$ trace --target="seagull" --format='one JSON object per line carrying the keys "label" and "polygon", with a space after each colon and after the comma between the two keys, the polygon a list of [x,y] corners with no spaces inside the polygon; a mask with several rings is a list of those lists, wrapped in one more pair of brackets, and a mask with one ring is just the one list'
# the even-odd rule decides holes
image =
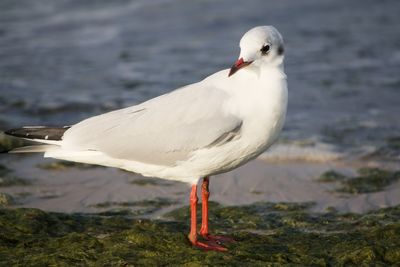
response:
{"label": "seagull", "polygon": [[[234,242],[232,238],[210,234],[208,222],[208,205],[210,176],[226,172],[238,167],[255,158],[262,153],[275,142],[284,124],[287,107],[288,92],[283,63],[284,57],[284,46],[281,34],[272,26],[258,26],[247,31],[240,40],[240,54],[235,64],[229,69],[222,70],[211,75],[199,82],[185,86],[137,105],[113,111],[86,119],[74,125],[61,127],[30,126],[9,130],[6,134],[38,142],[39,144],[12,149],[9,153],[36,152],[44,152],[44,156],[64,160],[119,168],[147,176],[179,181],[190,184],[191,188],[190,198],[191,220],[188,238],[193,246],[204,250],[227,251],[225,243]],[[201,229],[197,232],[197,183],[203,178],[201,189],[202,205]]]}

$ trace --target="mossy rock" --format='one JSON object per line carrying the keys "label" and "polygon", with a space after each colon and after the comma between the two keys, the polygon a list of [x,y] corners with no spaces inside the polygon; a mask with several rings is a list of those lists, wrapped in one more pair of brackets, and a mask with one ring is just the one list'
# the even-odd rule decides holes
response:
{"label": "mossy rock", "polygon": [[320,176],[316,181],[326,183],[342,181],[348,178],[348,177],[344,175],[333,170],[328,170],[330,171],[325,172],[322,174]]}
{"label": "mossy rock", "polygon": [[388,186],[400,180],[400,171],[390,171],[384,170],[377,168],[362,168],[358,170],[358,176],[353,178],[347,179],[341,182],[341,187],[336,190],[339,192],[341,192],[354,194],[369,193],[381,191],[385,189]]}
{"label": "mossy rock", "polygon": [[240,207],[224,207],[212,202],[210,218],[213,232],[230,234],[237,242],[227,245],[230,251],[223,253],[202,251],[191,247],[187,239],[189,208],[185,207],[169,213],[169,221],[134,219],[124,216],[103,216],[97,215],[49,213],[34,209],[0,209],[0,266],[164,266],[353,266],[385,266],[398,263],[400,258],[400,206],[380,210],[362,215],[352,214],[313,214],[306,211],[311,204],[281,203],[261,203]]}
{"label": "mossy rock", "polygon": [[15,202],[14,198],[10,195],[9,194],[0,192],[0,207],[3,206],[8,206],[14,204],[15,204]]}
{"label": "mossy rock", "polygon": [[370,160],[370,159],[374,160],[383,161],[399,161],[400,157],[400,136],[395,136],[387,138],[385,144],[378,148],[374,151],[363,156],[362,159]]}
{"label": "mossy rock", "polygon": [[400,136],[395,136],[397,137],[391,137],[386,140],[387,145],[391,147],[393,149],[400,150]]}
{"label": "mossy rock", "polygon": [[37,164],[37,167],[41,169],[48,170],[53,170],[58,171],[65,170],[69,168],[73,168],[86,169],[100,167],[102,166],[88,164],[72,162],[73,161],[64,161],[58,160],[48,163],[43,163]]}
{"label": "mossy rock", "polygon": [[349,177],[332,170],[324,173],[315,181],[329,183],[335,182],[339,183],[339,187],[333,191],[338,192],[352,194],[359,194],[377,192],[384,190],[388,186],[400,180],[400,171],[393,171],[385,170],[377,168],[360,168],[357,172],[358,175],[354,177]]}
{"label": "mossy rock", "polygon": [[[130,185],[131,184],[133,184],[137,186],[171,186],[174,184],[165,180],[154,178],[145,177],[141,178],[137,177],[135,177],[129,180]],[[130,174],[132,174],[131,172]]]}

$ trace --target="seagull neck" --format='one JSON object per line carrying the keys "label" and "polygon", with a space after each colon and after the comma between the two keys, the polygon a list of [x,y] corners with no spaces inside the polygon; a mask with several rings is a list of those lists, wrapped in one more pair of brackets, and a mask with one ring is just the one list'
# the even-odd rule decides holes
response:
{"label": "seagull neck", "polygon": [[259,71],[260,73],[259,75],[261,79],[264,78],[271,79],[272,76],[275,77],[283,79],[286,79],[286,75],[284,71],[284,64],[282,63],[278,65],[265,65],[261,67]]}

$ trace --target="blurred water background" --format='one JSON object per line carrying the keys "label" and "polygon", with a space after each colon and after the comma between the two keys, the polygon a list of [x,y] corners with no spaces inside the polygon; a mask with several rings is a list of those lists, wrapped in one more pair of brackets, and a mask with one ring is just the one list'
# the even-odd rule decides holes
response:
{"label": "blurred water background", "polygon": [[[238,42],[243,33],[256,25],[274,25],[283,35],[286,45],[285,67],[289,86],[289,103],[287,119],[280,143],[300,147],[318,147],[312,153],[337,153],[346,157],[374,157],[382,160],[399,161],[400,135],[400,2],[396,0],[356,0],[352,1],[338,0],[267,1],[263,0],[241,1],[237,0],[201,1],[167,0],[143,1],[119,0],[115,1],[97,0],[84,1],[50,0],[31,1],[27,0],[2,0],[0,4],[0,129],[30,125],[69,125],[85,118],[111,110],[139,103],[184,85],[198,81],[221,69],[229,68],[237,58],[239,51]],[[17,164],[18,169],[24,170],[24,164]]]}
{"label": "blurred water background", "polygon": [[135,104],[189,83],[197,81],[218,70],[229,67],[239,54],[238,42],[242,34],[253,26],[269,24],[277,27],[284,37],[286,44],[286,65],[290,94],[287,122],[283,135],[288,140],[312,139],[327,142],[345,149],[384,145],[387,138],[399,137],[400,123],[400,2],[395,0],[376,1],[372,0],[346,1],[329,0],[275,1],[254,0],[248,1],[185,1],[181,0],[135,1],[122,0],[116,1],[95,0],[87,1],[20,1],[4,0],[0,4],[0,129],[24,125],[69,125],[87,117],[110,110]]}

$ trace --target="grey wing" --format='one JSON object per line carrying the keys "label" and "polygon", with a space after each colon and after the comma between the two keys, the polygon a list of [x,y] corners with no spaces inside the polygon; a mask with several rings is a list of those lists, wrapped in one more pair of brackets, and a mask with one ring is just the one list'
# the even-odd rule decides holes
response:
{"label": "grey wing", "polygon": [[239,137],[242,120],[235,116],[224,112],[223,105],[228,97],[225,92],[219,90],[200,87],[192,85],[132,107],[119,110],[88,119],[71,127],[65,134],[63,138],[63,145],[73,149],[86,150],[97,150],[115,158],[131,160],[152,164],[171,166],[176,162],[188,159],[194,151],[207,147],[221,145]]}

